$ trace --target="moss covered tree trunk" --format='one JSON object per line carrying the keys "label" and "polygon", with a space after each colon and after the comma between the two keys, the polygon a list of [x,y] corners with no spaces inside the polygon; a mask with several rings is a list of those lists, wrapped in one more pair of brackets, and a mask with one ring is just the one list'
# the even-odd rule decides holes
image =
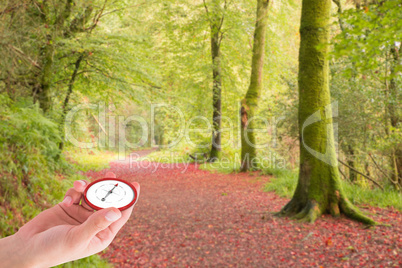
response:
{"label": "moss covered tree trunk", "polygon": [[[400,63],[400,54],[402,51],[402,45],[398,48],[396,45],[391,48],[390,53],[392,57],[391,64],[391,68],[390,72],[391,76],[389,87],[388,113],[389,115],[390,123],[392,127],[392,133],[398,128],[398,126],[401,122],[400,111],[398,107],[401,102],[401,96],[399,86],[396,78],[398,74],[395,70]],[[402,187],[402,142],[399,142],[395,147],[394,151],[391,156],[391,164],[393,172],[393,180]]]}
{"label": "moss covered tree trunk", "polygon": [[214,24],[211,28],[211,51],[213,67],[213,120],[212,143],[210,156],[210,160],[214,161],[219,158],[221,150],[221,95],[222,79],[220,53],[220,30],[217,26],[219,25]]}
{"label": "moss covered tree trunk", "polygon": [[51,11],[52,7],[49,2],[45,1],[40,5],[41,13],[41,18],[43,23],[46,28],[52,28],[51,32],[46,36],[46,42],[41,50],[41,62],[42,60],[40,78],[39,82],[39,86],[33,89],[34,101],[38,101],[40,106],[45,113],[50,109],[51,105],[51,81],[53,74],[53,55],[55,51],[54,42],[55,37],[63,35],[63,29],[65,21],[70,17],[71,13],[71,8],[73,4],[73,0],[65,0],[64,4],[61,8],[59,13],[54,20],[51,17]]}
{"label": "moss covered tree trunk", "polygon": [[262,86],[263,70],[265,50],[265,46],[266,32],[268,20],[268,12],[269,0],[257,0],[257,15],[254,36],[253,48],[252,65],[250,84],[245,97],[241,103],[241,162],[241,171],[246,171],[250,169],[252,160],[256,157],[255,138],[254,132],[252,131],[254,127],[254,123],[252,119],[258,106],[258,98],[259,98]]}
{"label": "moss covered tree trunk", "polygon": [[37,99],[39,103],[41,109],[45,112],[49,110],[51,106],[50,87],[52,75],[53,59],[54,48],[52,42],[52,40],[49,36],[47,43],[44,48],[42,58],[43,56],[43,62],[39,89],[37,93]]}
{"label": "moss covered tree trunk", "polygon": [[300,141],[300,167],[298,184],[293,197],[289,203],[280,211],[279,215],[293,216],[295,218],[313,222],[323,213],[329,212],[334,216],[338,216],[342,213],[356,220],[369,224],[376,223],[360,213],[346,198],[341,188],[334,142],[332,122],[332,113],[328,80],[328,50],[330,17],[331,0],[302,0],[302,13],[300,31],[301,39],[299,55],[299,114],[298,118]]}
{"label": "moss covered tree trunk", "polygon": [[[347,153],[347,162],[350,167],[355,168],[355,155],[353,147],[350,145],[348,145],[347,148],[348,148]],[[353,170],[349,169],[349,179],[351,182],[355,182],[357,179],[357,174]]]}
{"label": "moss covered tree trunk", "polygon": [[204,1],[204,5],[206,10],[210,25],[211,37],[211,53],[212,63],[213,85],[212,89],[213,97],[213,121],[212,138],[212,142],[209,161],[211,162],[215,161],[220,158],[221,150],[221,104],[222,80],[221,55],[220,49],[221,47],[221,42],[223,35],[222,31],[222,27],[224,19],[224,11],[226,8],[226,1],[224,6],[223,13],[220,6],[221,2],[220,0],[212,0],[210,5],[211,11],[209,10],[205,0]]}

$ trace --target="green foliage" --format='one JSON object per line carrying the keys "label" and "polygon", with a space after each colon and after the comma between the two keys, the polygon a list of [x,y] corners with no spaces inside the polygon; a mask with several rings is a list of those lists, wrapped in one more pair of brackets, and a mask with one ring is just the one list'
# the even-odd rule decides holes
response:
{"label": "green foliage", "polygon": [[298,173],[294,171],[286,169],[280,169],[275,168],[271,169],[266,169],[262,172],[267,175],[273,175],[273,177],[269,183],[265,185],[264,190],[267,191],[275,191],[279,196],[284,197],[291,198],[296,188],[298,179]]}
{"label": "green foliage", "polygon": [[[401,3],[399,0],[388,0],[377,4],[373,4],[366,6],[362,9],[356,9],[352,8],[345,10],[341,16],[341,20],[344,26],[344,30],[337,36],[334,54],[337,56],[348,56],[354,64],[353,68],[348,68],[349,73],[371,70],[378,70],[387,64],[387,60],[384,56],[389,52],[390,48],[401,42],[402,38]],[[397,72],[402,70],[401,66],[397,66]],[[388,78],[388,73],[384,75]]]}
{"label": "green foliage", "polygon": [[22,223],[36,215],[41,209],[55,203],[62,198],[64,186],[57,171],[62,170],[68,166],[62,159],[58,159],[59,151],[57,145],[59,138],[57,125],[43,116],[41,112],[37,106],[30,106],[28,101],[24,100],[14,103],[2,93],[0,99],[1,114],[0,129],[0,174],[2,174],[0,182],[0,208],[6,216],[0,220],[1,236],[14,233]]}
{"label": "green foliage", "polygon": [[384,192],[379,189],[371,189],[366,187],[362,187],[358,185],[351,184],[347,182],[343,181],[342,186],[344,188],[346,195],[352,203],[359,204],[366,204],[372,206],[381,207],[383,208],[392,207],[402,212],[402,194],[391,187],[387,187]]}
{"label": "green foliage", "polygon": [[[390,185],[388,177],[396,178],[397,170],[402,168],[399,163],[399,168],[394,165],[394,155],[398,155],[401,147],[402,133],[400,124],[402,116],[400,105],[402,98],[400,89],[402,80],[399,74],[402,65],[398,56],[402,50],[400,41],[402,37],[400,14],[401,5],[399,1],[390,0],[375,4],[366,5],[362,8],[349,8],[340,15],[339,21],[342,26],[340,32],[337,25],[334,30],[335,38],[331,69],[332,80],[331,85],[331,93],[338,102],[339,106],[339,118],[338,116],[340,158],[344,158],[349,164],[379,180],[382,185]],[[348,174],[351,179],[356,178],[345,168],[344,173]],[[373,158],[378,163],[380,168],[374,163]],[[395,161],[402,163],[399,159]],[[356,179],[360,180],[358,174]]]}
{"label": "green foliage", "polygon": [[[23,100],[10,105],[11,101],[4,95],[0,95],[1,118],[0,125],[0,145],[1,143],[3,161],[10,161],[3,164],[8,167],[7,172],[14,173],[21,172],[16,169],[11,160],[17,160],[22,166],[23,173],[27,174],[33,169],[38,169],[37,163],[45,165],[50,169],[54,169],[56,164],[55,162],[59,152],[57,144],[60,140],[57,125],[53,122],[44,116],[38,107],[29,103],[29,100]],[[30,157],[31,154],[40,156],[40,158],[34,158]]]}
{"label": "green foliage", "polygon": [[72,147],[68,147],[64,154],[67,160],[73,163],[76,169],[77,170],[82,172],[93,171],[98,171],[110,168],[109,163],[113,161],[117,160],[117,154],[113,152],[106,151],[102,151],[95,149],[83,149]]}

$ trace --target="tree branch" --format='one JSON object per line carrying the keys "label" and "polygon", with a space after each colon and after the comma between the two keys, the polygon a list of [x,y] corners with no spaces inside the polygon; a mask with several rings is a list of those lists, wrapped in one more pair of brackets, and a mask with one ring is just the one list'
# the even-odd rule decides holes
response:
{"label": "tree branch", "polygon": [[352,183],[348,177],[347,179],[347,177],[342,171],[340,167],[338,167],[338,169],[340,173],[345,179],[346,180],[347,180],[351,183]]}
{"label": "tree branch", "polygon": [[383,173],[387,179],[396,186],[398,185],[398,182],[393,181],[379,166],[377,162],[376,162],[374,158],[371,154],[370,152],[369,154],[368,154],[375,165],[380,172],[381,170],[382,175]]}
{"label": "tree branch", "polygon": [[94,18],[93,22],[94,21],[92,26],[86,29],[89,30],[91,32],[97,25],[98,24],[101,17],[106,7],[106,4],[108,0],[105,0],[103,6],[97,15],[96,14]]}
{"label": "tree branch", "polygon": [[206,12],[208,20],[210,24],[211,29],[212,27],[212,22],[209,15],[209,11],[206,3],[205,0],[203,0],[203,2]]}
{"label": "tree branch", "polygon": [[31,64],[39,69],[41,69],[41,68],[38,63],[33,60],[21,50],[18,48],[10,44],[9,47],[16,52],[22,56],[24,56],[24,59],[28,60]]}
{"label": "tree branch", "polygon": [[[114,80],[118,81],[125,84],[141,87],[144,87],[144,85],[132,83],[125,81],[124,79],[118,78],[106,73],[102,70],[92,65],[87,61],[86,60],[87,65],[95,69],[95,72],[99,73],[108,78]],[[146,85],[153,88],[160,89],[163,87],[156,86],[148,83],[141,79],[142,82]]]}
{"label": "tree branch", "polygon": [[352,170],[364,177],[371,181],[380,188],[384,191],[384,189],[380,184],[370,177],[366,175],[352,167],[343,162],[339,159],[338,160],[339,162],[350,169],[351,170]]}
{"label": "tree branch", "polygon": [[228,5],[227,0],[225,0],[224,3],[224,9],[221,19],[220,24],[218,28],[218,31],[220,31],[223,25],[225,15],[226,9],[227,11],[227,7]]}
{"label": "tree branch", "polygon": [[333,2],[337,5],[338,9],[337,14],[338,12],[338,20],[340,27],[340,28],[342,32],[344,31],[344,27],[341,17],[342,11],[343,13],[341,2],[340,0],[333,0]]}
{"label": "tree branch", "polygon": [[[84,13],[76,16],[72,21],[68,31],[65,32],[64,36],[67,37],[71,34],[73,33],[82,32],[86,30],[85,27],[86,19],[89,18],[93,10],[93,6],[91,5],[87,7],[86,6]],[[81,28],[78,26],[82,25],[82,27]]]}

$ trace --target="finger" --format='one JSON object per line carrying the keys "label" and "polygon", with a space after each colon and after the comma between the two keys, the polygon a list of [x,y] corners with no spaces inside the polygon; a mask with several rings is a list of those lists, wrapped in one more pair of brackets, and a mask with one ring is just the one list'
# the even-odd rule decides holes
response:
{"label": "finger", "polygon": [[[122,217],[117,221],[113,223],[110,227],[110,228],[115,235],[123,226],[128,220],[130,217],[134,208],[135,204],[134,205],[127,209],[123,211],[122,212]],[[136,182],[132,183],[132,185],[136,188],[137,192],[137,200],[136,200],[137,202],[139,197],[140,191],[140,185]]]}
{"label": "finger", "polygon": [[68,207],[72,205],[73,204],[79,204],[80,201],[82,196],[82,193],[77,191],[73,188],[70,188],[66,193],[64,198],[60,205],[65,206],[63,207]]}
{"label": "finger", "polygon": [[[79,205],[72,205],[72,206],[65,208],[62,207],[62,208],[67,216],[66,221],[71,222],[71,224],[81,224],[87,220],[94,212],[94,210],[89,210]],[[75,221],[72,222],[70,221],[71,219]]]}
{"label": "finger", "polygon": [[81,193],[84,192],[85,189],[88,184],[88,182],[84,180],[76,180],[78,181],[74,181],[74,188],[76,191]]}
{"label": "finger", "polygon": [[113,234],[117,234],[117,233],[124,225],[127,222],[131,215],[134,207],[134,205],[129,208],[121,212],[122,216],[120,219],[110,225],[110,227],[109,227]]}
{"label": "finger", "polygon": [[[86,190],[85,189],[89,183],[87,181],[83,180],[78,180],[74,182],[74,188],[76,191],[81,193],[81,197],[82,197],[82,193]],[[86,200],[82,199],[81,206],[87,210],[92,212],[95,210],[89,206],[85,201]],[[77,204],[79,203],[78,201]],[[76,203],[75,201],[74,203]]]}
{"label": "finger", "polygon": [[100,232],[104,230],[110,226],[114,222],[120,219],[122,215],[118,209],[114,208],[107,208],[96,212],[89,217],[86,221],[77,228],[77,232],[78,232],[77,236],[81,236],[84,240],[90,240]]}
{"label": "finger", "polygon": [[95,209],[88,205],[86,201],[84,200],[86,199],[82,199],[81,206],[85,209],[89,211],[94,212],[95,210]]}
{"label": "finger", "polygon": [[87,182],[83,180],[76,180],[78,181],[74,181],[74,188],[70,188],[66,193],[64,198],[61,204],[62,205],[66,207],[68,207],[72,205],[73,204],[79,204],[80,201],[82,197],[82,192],[84,191],[87,184]]}

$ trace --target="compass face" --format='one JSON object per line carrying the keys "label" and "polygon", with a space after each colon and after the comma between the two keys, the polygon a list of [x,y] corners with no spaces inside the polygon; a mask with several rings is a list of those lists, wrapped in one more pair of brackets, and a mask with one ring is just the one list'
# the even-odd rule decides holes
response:
{"label": "compass face", "polygon": [[88,185],[84,192],[84,198],[88,205],[94,209],[99,210],[104,208],[115,207],[121,210],[124,210],[132,206],[136,201],[137,197],[137,193],[135,187],[130,183],[126,181],[120,179],[112,178],[105,178],[93,182]]}

